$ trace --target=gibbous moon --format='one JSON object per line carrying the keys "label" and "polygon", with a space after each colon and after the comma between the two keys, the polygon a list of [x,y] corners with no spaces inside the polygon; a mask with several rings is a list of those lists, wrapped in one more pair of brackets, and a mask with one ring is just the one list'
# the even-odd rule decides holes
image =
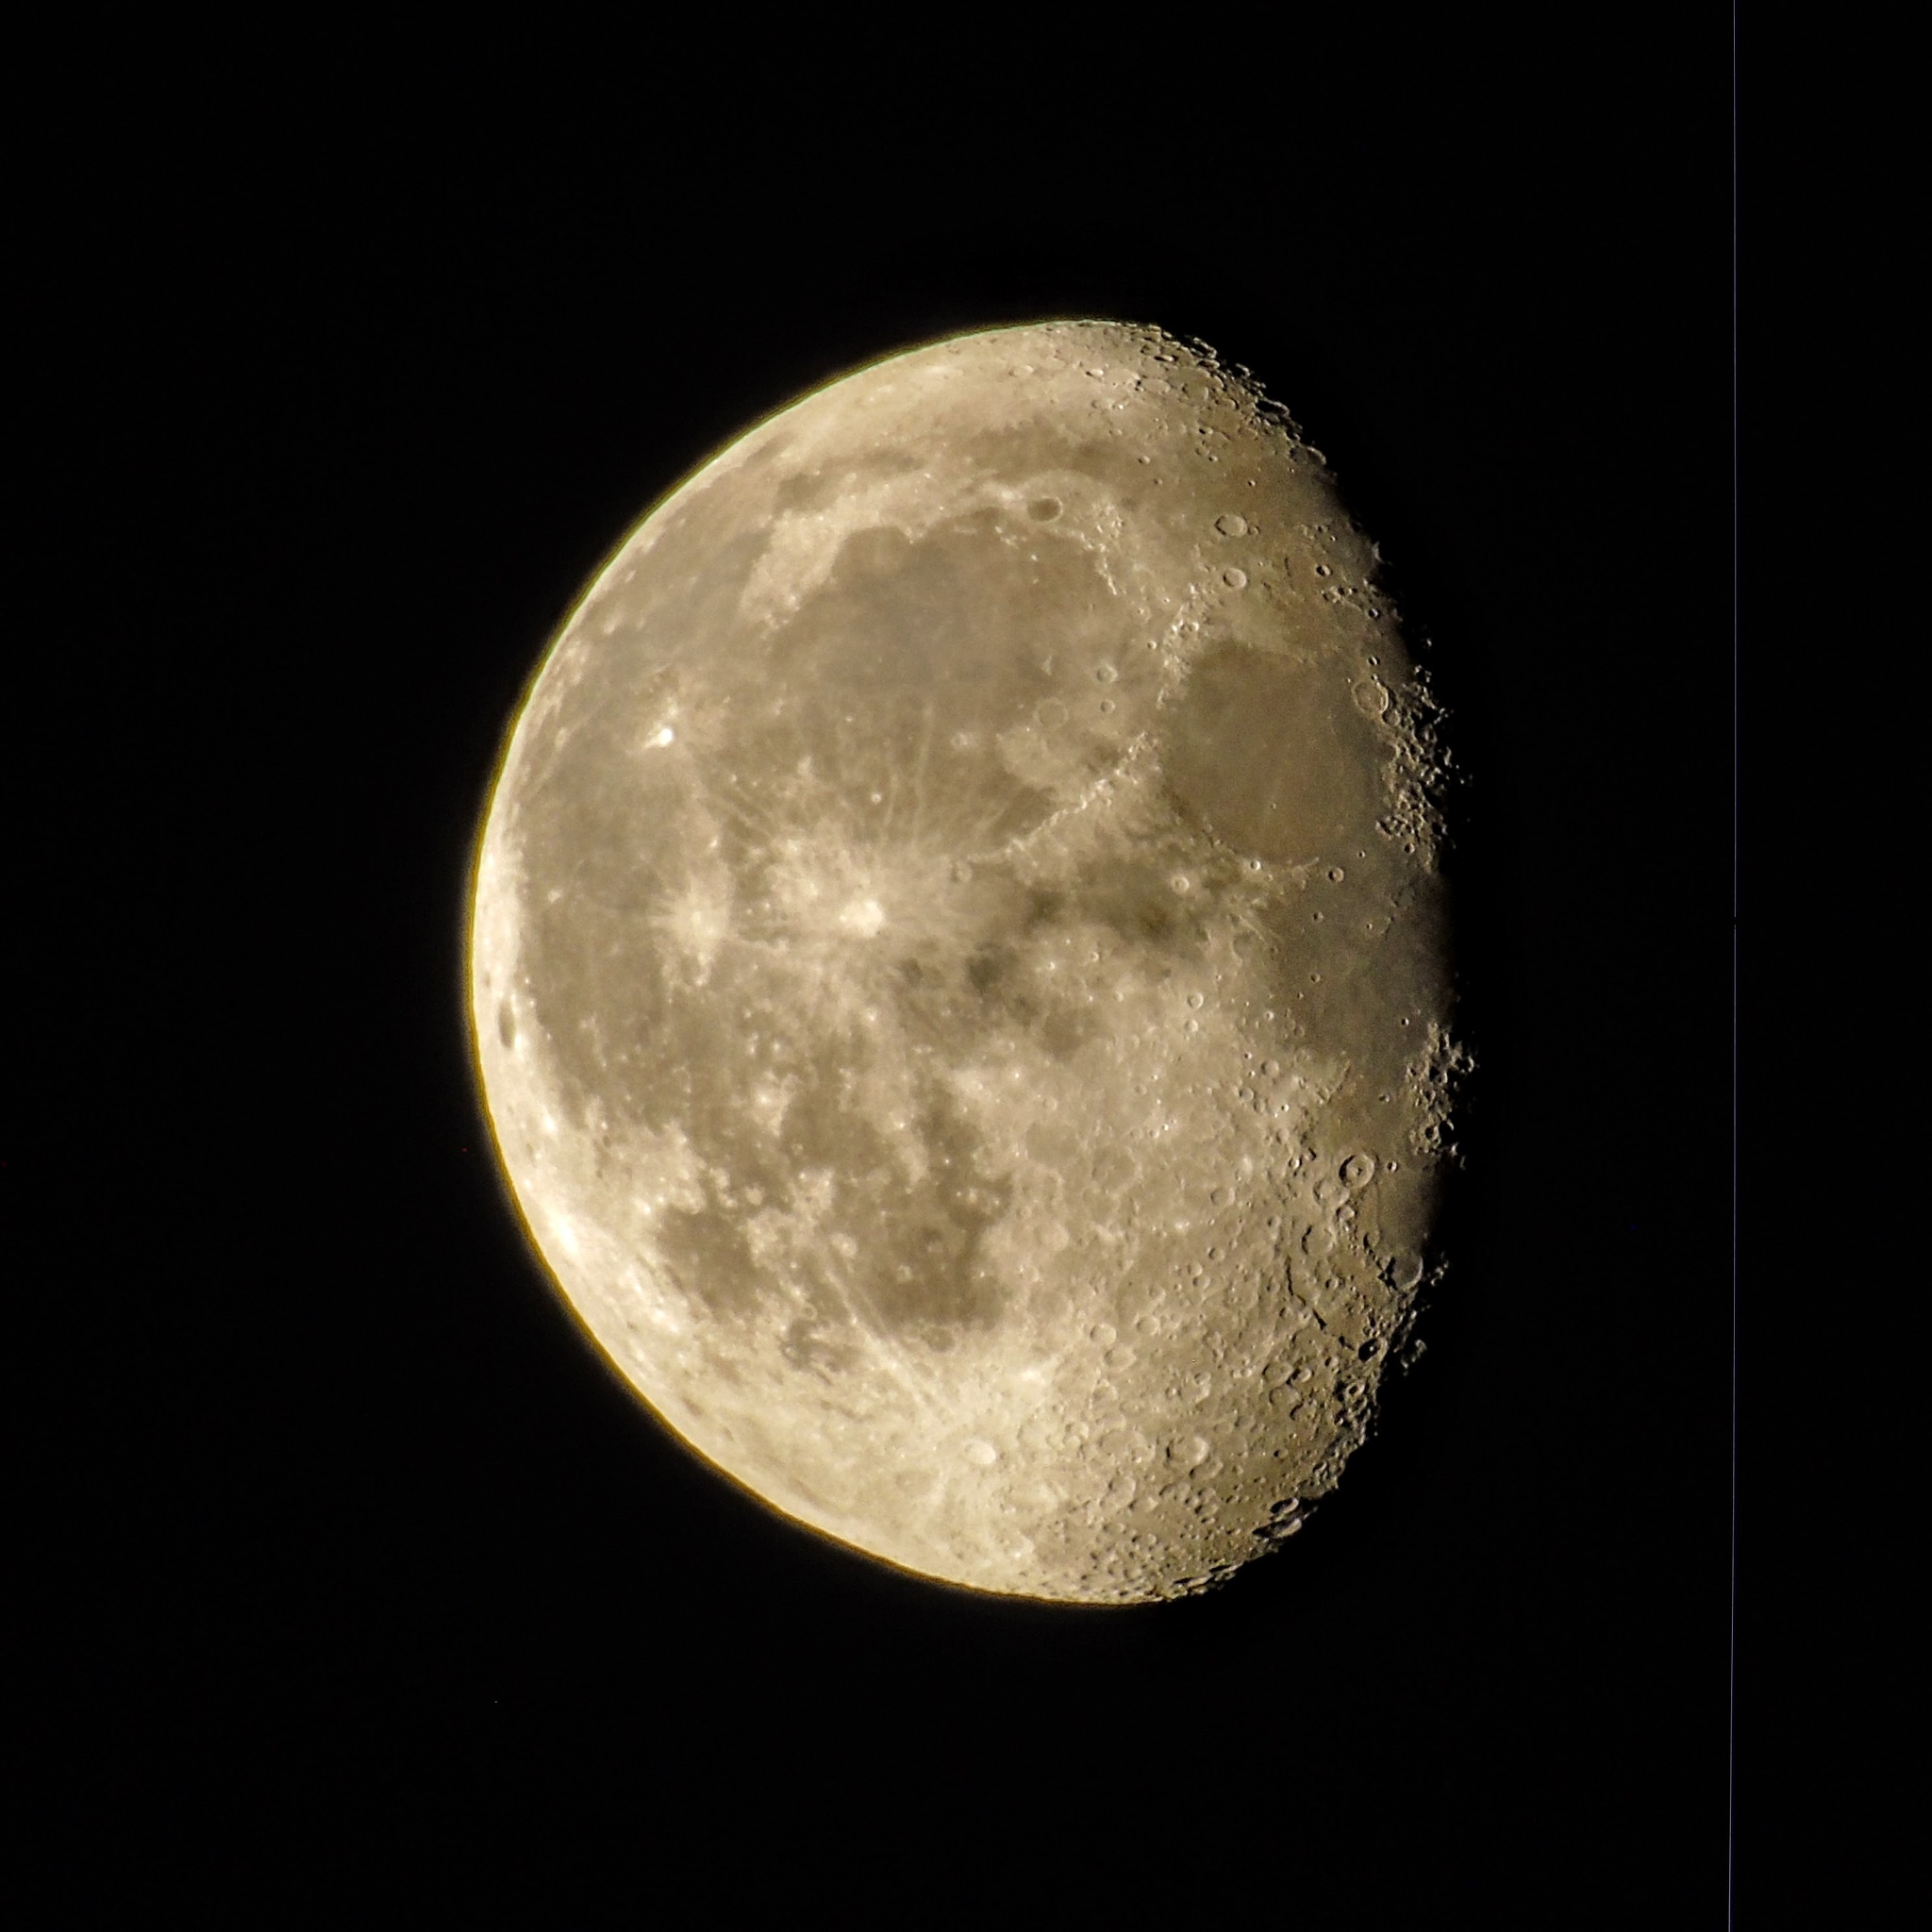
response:
{"label": "gibbous moon", "polygon": [[991,331],[912,350],[830,383],[745,433],[647,515],[595,579],[551,645],[513,726],[479,838],[469,981],[479,1078],[505,1172],[535,1245],[591,1335],[643,1400],[689,1445],[780,1512],[892,1565],[982,1591],[1102,1605],[1200,1591],[1295,1530],[1360,1441],[1424,1274],[1453,1075],[1434,707],[1320,456],[1242,373],[1151,327],[1077,322]]}

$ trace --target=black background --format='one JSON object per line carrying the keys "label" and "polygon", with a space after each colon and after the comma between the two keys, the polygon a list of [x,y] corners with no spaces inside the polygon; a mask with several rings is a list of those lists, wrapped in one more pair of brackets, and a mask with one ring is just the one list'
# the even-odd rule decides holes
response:
{"label": "black background", "polygon": [[[1091,1923],[1137,1924],[1158,1896],[1289,1914],[1320,1897],[1366,1924],[1410,1924],[1424,1905],[1502,1925],[1714,1924],[1724,1910],[1727,1838],[1731,617],[1728,80],[1723,33],[1482,28],[1435,16],[1338,32],[1018,20],[972,27],[1010,46],[984,68],[798,38],[758,58],[581,46],[493,59],[303,47],[283,91],[201,78],[99,173],[42,195],[61,261],[47,368],[72,547],[43,553],[70,694],[40,713],[50,784],[74,783],[75,715],[106,715],[105,820],[58,819],[49,923],[104,932],[64,974],[84,1015],[53,1097],[12,1127],[11,1178],[62,1211],[44,1271],[64,1340],[31,1359],[60,1421],[32,1437],[54,1811],[118,1827],[62,1857],[65,1880],[341,1886],[535,1885],[531,1923],[578,1923],[603,1852],[634,1870],[640,1910],[700,1877],[716,1914],[747,1878],[1020,1917],[1055,1873]],[[525,1247],[491,1165],[467,1064],[459,958],[469,852],[502,734],[550,628],[637,514],[748,422],[838,371],[917,340],[1001,322],[1083,314],[1154,321],[1253,369],[1328,455],[1430,650],[1467,783],[1454,802],[1465,1031],[1480,1059],[1427,1348],[1335,1498],[1293,1546],[1199,1602],[1091,1613],[981,1599],[888,1572],[775,1518],[675,1447],[584,1343]],[[921,1860],[922,1894],[892,1892],[900,1856]],[[533,1854],[565,1817],[579,1854]]]}

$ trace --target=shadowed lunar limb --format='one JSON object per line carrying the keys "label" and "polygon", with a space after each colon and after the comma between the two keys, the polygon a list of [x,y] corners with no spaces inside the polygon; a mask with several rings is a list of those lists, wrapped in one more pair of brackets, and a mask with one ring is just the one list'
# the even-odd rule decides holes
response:
{"label": "shadowed lunar limb", "polygon": [[607,565],[554,641],[513,729],[481,837],[473,909],[470,986],[480,1078],[505,1170],[537,1248],[592,1336],[649,1406],[695,1449],[784,1513],[896,1565],[977,1589],[1077,1602],[1130,1603],[1196,1591],[1294,1530],[1368,1428],[1378,1378],[1423,1277],[1452,1076],[1433,708],[1320,457],[1248,382],[1157,330],[1090,322],[998,330],[912,351],[830,384],[745,434],[656,508]]}

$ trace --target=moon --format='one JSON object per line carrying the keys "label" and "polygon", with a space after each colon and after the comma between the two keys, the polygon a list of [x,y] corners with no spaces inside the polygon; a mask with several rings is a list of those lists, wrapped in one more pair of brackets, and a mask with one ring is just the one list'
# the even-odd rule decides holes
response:
{"label": "moon", "polygon": [[640,1397],[690,1447],[778,1512],[892,1566],[984,1591],[1090,1605],[1148,1602],[1207,1590],[1296,1531],[1363,1439],[1426,1275],[1455,1081],[1439,711],[1322,456],[1243,371],[1151,326],[1080,321],[991,330],[915,348],[833,381],[751,428],[662,501],[624,541],[556,634],[510,730],[476,841],[467,960],[476,1071],[505,1175],[531,1240],[583,1327]]}

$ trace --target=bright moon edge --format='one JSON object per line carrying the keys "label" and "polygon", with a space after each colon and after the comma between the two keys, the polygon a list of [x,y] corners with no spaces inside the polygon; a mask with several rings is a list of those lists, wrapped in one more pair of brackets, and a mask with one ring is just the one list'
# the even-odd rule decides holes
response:
{"label": "bright moon edge", "polygon": [[1369,1428],[1383,1368],[1407,1335],[1425,1274],[1450,1098],[1464,1056],[1451,1039],[1439,714],[1320,458],[1241,373],[1154,329],[1085,322],[989,331],[876,361],[762,420],[653,508],[603,566],[549,648],[508,735],[475,852],[468,955],[472,1038],[484,1105],[518,1215],[571,1308],[635,1391],[692,1450],[772,1507],[870,1557],[954,1586],[1063,1603],[1132,1604],[1199,1591],[1294,1532]]}

